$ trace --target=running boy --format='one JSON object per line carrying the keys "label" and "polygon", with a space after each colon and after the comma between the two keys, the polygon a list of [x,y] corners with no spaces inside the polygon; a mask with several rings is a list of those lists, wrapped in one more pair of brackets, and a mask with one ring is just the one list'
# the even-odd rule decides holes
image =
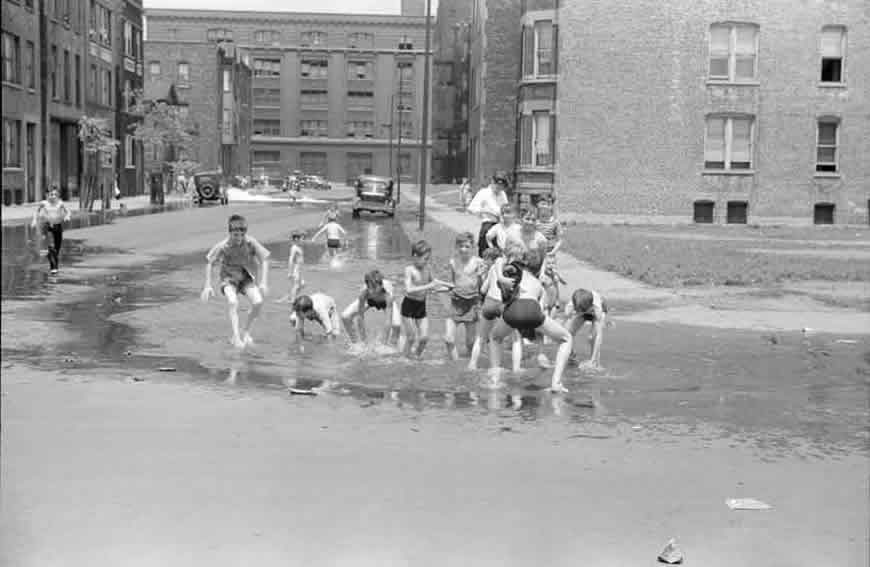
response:
{"label": "running boy", "polygon": [[47,199],[40,203],[33,217],[31,224],[33,228],[41,227],[47,242],[48,249],[47,254],[50,266],[50,274],[57,274],[59,266],[59,257],[63,236],[63,223],[69,222],[71,216],[70,212],[59,198],[59,192],[56,186],[52,186]]}
{"label": "running boy", "polygon": [[327,239],[327,246],[330,256],[331,257],[335,257],[341,247],[342,240],[346,233],[345,229],[339,224],[335,218],[330,218],[315,234],[312,238],[312,241],[316,240],[319,235],[325,232]]}
{"label": "running boy", "polygon": [[384,337],[384,344],[393,344],[394,338],[398,338],[401,328],[401,318],[393,284],[389,280],[385,280],[380,270],[374,269],[364,275],[364,284],[357,299],[347,306],[341,315],[348,336],[354,341],[355,332],[358,322],[358,334],[360,342],[367,341],[364,314],[370,308],[387,311],[387,324]]}
{"label": "running boy", "polygon": [[452,284],[453,288],[450,295],[451,313],[446,319],[445,340],[448,355],[454,360],[458,360],[459,356],[455,343],[457,325],[465,325],[465,340],[469,356],[472,351],[475,338],[480,308],[480,287],[483,275],[484,263],[482,259],[473,254],[474,236],[468,231],[457,236],[455,243],[456,253],[449,263]]}
{"label": "running boy", "polygon": [[304,285],[304,281],[301,274],[301,269],[304,259],[304,255],[303,250],[300,244],[303,236],[301,232],[295,231],[291,234],[291,245],[288,260],[288,278],[290,281],[289,303],[293,303],[299,292]]}
{"label": "running boy", "polygon": [[596,369],[600,369],[600,351],[603,340],[603,331],[606,324],[608,309],[607,303],[598,292],[581,288],[576,290],[572,295],[571,302],[566,306],[565,313],[570,319],[569,328],[572,338],[572,344],[587,321],[591,323],[591,331],[589,340],[590,348],[590,358],[582,363],[581,367]]}
{"label": "running boy", "polygon": [[[252,326],[262,309],[263,298],[267,293],[268,285],[269,251],[253,237],[247,234],[247,221],[243,216],[235,214],[230,216],[228,222],[229,236],[215,245],[207,255],[206,279],[201,295],[202,301],[207,301],[213,293],[211,280],[213,269],[216,263],[220,268],[220,280],[219,289],[227,299],[232,330],[232,344],[239,349],[254,343],[250,334]],[[252,307],[242,335],[240,334],[238,313],[239,295],[245,295],[251,303]],[[253,272],[259,272],[260,285],[255,283]]]}
{"label": "running boy", "polygon": [[412,264],[405,268],[405,296],[401,305],[402,326],[404,331],[405,349],[405,354],[410,357],[415,340],[417,344],[415,355],[420,359],[428,341],[428,322],[426,306],[426,301],[428,293],[439,288],[450,289],[452,284],[434,278],[428,265],[431,254],[431,246],[424,240],[420,240],[412,246]]}
{"label": "running boy", "polygon": [[310,295],[301,295],[295,299],[290,319],[294,325],[297,333],[297,342],[304,338],[304,323],[305,319],[317,322],[323,327],[325,335],[329,340],[338,338],[340,331],[340,326],[336,304],[332,297],[322,293],[317,292]]}

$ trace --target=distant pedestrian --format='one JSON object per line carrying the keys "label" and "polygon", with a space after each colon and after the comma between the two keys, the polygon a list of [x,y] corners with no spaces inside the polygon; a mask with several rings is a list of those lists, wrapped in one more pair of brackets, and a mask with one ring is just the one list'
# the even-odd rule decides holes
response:
{"label": "distant pedestrian", "polygon": [[327,221],[312,237],[312,241],[316,240],[320,234],[325,232],[327,240],[327,247],[330,257],[333,258],[337,255],[342,245],[342,241],[346,235],[345,229],[334,219]]}
{"label": "distant pedestrian", "polygon": [[478,255],[482,257],[485,250],[489,247],[486,236],[490,228],[499,222],[502,207],[509,203],[505,191],[509,184],[507,173],[499,171],[494,175],[489,186],[480,189],[468,205],[467,209],[470,213],[480,215],[481,223],[478,238]]}
{"label": "distant pedestrian", "polygon": [[467,207],[469,195],[471,188],[467,177],[463,177],[461,183],[459,187],[459,192],[460,206],[464,211]]}
{"label": "distant pedestrian", "polygon": [[[229,236],[216,244],[207,255],[206,279],[201,295],[202,301],[207,301],[213,293],[212,282],[213,267],[217,264],[220,269],[220,290],[227,300],[232,331],[232,344],[239,349],[253,343],[250,332],[253,324],[261,312],[264,297],[267,293],[268,285],[269,251],[253,237],[247,234],[247,221],[243,216],[235,214],[229,217],[228,226]],[[238,313],[239,295],[243,295],[248,298],[252,306],[243,334],[240,334]],[[256,283],[253,275],[254,271],[258,272],[260,283]]]}
{"label": "distant pedestrian", "polygon": [[59,258],[63,237],[63,224],[71,219],[71,213],[60,199],[58,187],[53,185],[49,192],[48,198],[40,203],[35,213],[31,224],[33,228],[41,227],[43,234],[47,241],[50,270],[50,274],[57,274],[59,267]]}

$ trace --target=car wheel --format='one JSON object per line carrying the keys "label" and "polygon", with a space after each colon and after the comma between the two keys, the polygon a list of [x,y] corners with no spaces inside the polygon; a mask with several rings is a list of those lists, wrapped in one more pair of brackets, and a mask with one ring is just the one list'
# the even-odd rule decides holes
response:
{"label": "car wheel", "polygon": [[201,196],[205,199],[213,199],[217,196],[217,192],[215,188],[210,185],[203,185],[200,189]]}
{"label": "car wheel", "polygon": [[356,219],[360,218],[360,211],[355,209],[352,212],[352,218]]}

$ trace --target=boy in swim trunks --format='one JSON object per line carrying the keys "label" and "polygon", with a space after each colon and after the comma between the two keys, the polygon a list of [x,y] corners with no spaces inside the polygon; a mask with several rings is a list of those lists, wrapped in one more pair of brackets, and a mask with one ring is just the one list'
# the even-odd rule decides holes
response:
{"label": "boy in swim trunks", "polygon": [[588,321],[591,325],[591,331],[589,339],[590,349],[590,358],[579,365],[585,368],[600,369],[600,351],[603,340],[603,331],[606,324],[608,309],[607,303],[597,291],[582,289],[576,289],[572,295],[571,301],[566,307],[565,311],[566,317],[570,318],[569,329],[574,342],[576,342],[576,336]]}
{"label": "boy in swim trunks", "polygon": [[301,269],[304,259],[303,249],[300,244],[302,239],[302,233],[294,231],[291,236],[291,245],[288,260],[288,278],[290,282],[289,302],[292,304],[303,286],[304,282],[301,273]]}
{"label": "boy in swim trunks", "polygon": [[334,298],[319,292],[309,295],[302,295],[296,298],[290,318],[295,327],[297,334],[297,343],[301,343],[304,336],[304,323],[306,319],[319,323],[324,329],[325,336],[331,340],[338,338],[340,331],[340,326],[336,304]]}
{"label": "boy in swim trunks", "polygon": [[395,300],[395,291],[392,282],[385,280],[380,270],[374,269],[364,275],[364,284],[358,297],[342,312],[341,317],[348,335],[353,342],[358,322],[359,342],[366,342],[366,329],[364,319],[365,312],[370,308],[387,311],[387,325],[384,337],[384,344],[394,344],[394,338],[398,338],[401,328],[401,318],[398,305]]}
{"label": "boy in swim trunks", "polygon": [[[207,254],[206,280],[201,295],[202,301],[207,301],[213,294],[211,281],[213,269],[216,263],[220,268],[220,290],[227,299],[232,330],[232,343],[237,349],[253,343],[250,331],[262,308],[263,298],[267,292],[268,285],[269,251],[253,237],[247,234],[247,222],[243,216],[235,214],[230,216],[228,222],[229,236],[215,245]],[[252,307],[242,335],[239,330],[239,319],[238,315],[239,295],[244,295],[250,300]],[[252,272],[259,272],[260,284],[256,284]]]}
{"label": "boy in swim trunks", "polygon": [[417,358],[422,358],[422,354],[428,341],[428,321],[426,307],[427,294],[432,290],[453,288],[451,283],[433,278],[429,265],[431,253],[431,246],[424,240],[420,240],[412,246],[412,264],[405,268],[405,296],[401,305],[401,310],[403,333],[405,342],[404,349],[406,356],[410,356],[415,342],[417,343],[415,354]]}
{"label": "boy in swim trunks", "polygon": [[450,294],[451,312],[446,320],[445,341],[448,354],[453,360],[458,360],[459,356],[455,344],[455,338],[457,325],[464,325],[467,350],[471,353],[476,335],[476,330],[479,313],[480,301],[480,287],[484,266],[483,260],[472,253],[474,245],[474,237],[469,231],[456,236],[456,256],[451,259],[449,264],[453,288]]}
{"label": "boy in swim trunks", "polygon": [[334,219],[332,219],[319,229],[312,238],[312,241],[316,240],[319,235],[325,232],[327,239],[327,246],[330,257],[335,257],[341,247],[342,240],[346,233],[345,229]]}

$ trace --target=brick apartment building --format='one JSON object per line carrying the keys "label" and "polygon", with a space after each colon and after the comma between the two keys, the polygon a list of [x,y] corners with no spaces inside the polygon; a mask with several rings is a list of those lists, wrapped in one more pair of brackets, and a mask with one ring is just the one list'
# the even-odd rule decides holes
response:
{"label": "brick apartment building", "polygon": [[783,0],[749,0],[738,5],[724,0],[641,0],[617,5],[585,0],[562,2],[555,0],[474,0],[472,16],[470,170],[475,183],[484,183],[495,168],[515,171],[517,193],[532,195],[554,191],[564,210],[606,214],[653,214],[700,222],[743,222],[867,223],[870,192],[870,25],[864,0],[800,3]]}
{"label": "brick apartment building", "polygon": [[144,52],[142,23],[144,14],[141,2],[128,0],[122,5],[120,37],[117,48],[115,71],[117,89],[115,90],[116,126],[119,142],[116,167],[119,188],[123,196],[141,193],[145,186],[144,153],[142,144],[133,139],[132,132],[140,118],[131,112],[131,107],[134,102],[133,93],[144,90]]}
{"label": "brick apartment building", "polygon": [[[246,56],[231,43],[218,43],[207,41],[177,41],[155,40],[149,38],[145,43],[146,77],[145,98],[149,100],[165,100],[184,109],[192,124],[195,134],[195,146],[192,155],[184,156],[198,163],[202,170],[214,170],[220,168],[228,175],[249,175],[250,167],[252,69],[245,61]],[[146,170],[152,171],[157,161],[162,168],[162,162],[182,157],[150,152],[146,156]],[[162,148],[167,153],[171,148]]]}
{"label": "brick apartment building", "polygon": [[[137,0],[61,0],[40,2],[36,0],[2,0],[2,32],[3,202],[32,202],[42,199],[49,184],[57,184],[64,199],[77,197],[82,180],[82,148],[78,139],[77,122],[82,115],[105,117],[113,137],[118,137],[116,118],[117,68],[121,66],[122,45],[125,40],[123,33],[129,26],[141,30],[141,3]],[[103,183],[112,183],[117,160],[106,161]],[[122,176],[125,193],[141,192],[142,186],[127,185]]]}
{"label": "brick apartment building", "polygon": [[418,172],[423,73],[424,0],[403,0],[402,15],[381,15],[156,9],[147,11],[149,44],[159,44],[180,62],[191,58],[189,48],[198,51],[204,42],[231,42],[248,54],[253,71],[252,96],[252,173],[280,177],[295,169],[323,175],[334,181],[345,181],[365,172],[384,174],[401,167],[402,179],[416,179]]}
{"label": "brick apartment building", "polygon": [[468,154],[468,79],[471,32],[471,3],[467,0],[440,0],[433,30],[432,121],[433,136],[432,153],[432,177],[435,182],[452,182],[467,176]]}

